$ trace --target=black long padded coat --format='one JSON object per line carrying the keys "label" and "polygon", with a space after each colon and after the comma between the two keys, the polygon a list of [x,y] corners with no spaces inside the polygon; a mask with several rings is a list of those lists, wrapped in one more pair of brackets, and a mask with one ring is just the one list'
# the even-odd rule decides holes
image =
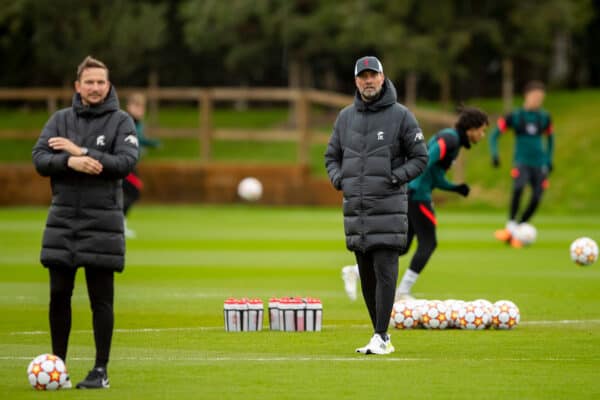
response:
{"label": "black long padded coat", "polygon": [[[57,111],[46,124],[32,152],[33,162],[39,174],[50,177],[52,198],[42,242],[41,262],[45,267],[74,269],[81,266],[108,269],[121,272],[124,268],[125,243],[124,234],[122,180],[135,166],[138,156],[138,146],[135,126],[130,116],[120,109],[116,91],[112,86],[106,99],[100,105],[84,106],[78,93],[74,95],[71,107]],[[66,165],[70,155],[64,151],[56,151],[49,147],[48,139],[57,136],[66,137],[77,145],[88,148],[90,157],[97,159],[104,167],[100,175],[91,175],[75,171]]]}
{"label": "black long padded coat", "polygon": [[325,155],[325,163],[330,180],[335,188],[343,191],[343,213],[347,248],[352,251],[364,252],[378,248],[389,248],[401,250],[406,246],[406,238],[408,226],[407,214],[408,206],[406,183],[420,175],[426,166],[428,159],[427,149],[423,134],[411,112],[405,107],[398,103],[396,91],[391,81],[386,79],[380,96],[376,101],[365,103],[357,92],[353,103],[342,110],[338,116]]}

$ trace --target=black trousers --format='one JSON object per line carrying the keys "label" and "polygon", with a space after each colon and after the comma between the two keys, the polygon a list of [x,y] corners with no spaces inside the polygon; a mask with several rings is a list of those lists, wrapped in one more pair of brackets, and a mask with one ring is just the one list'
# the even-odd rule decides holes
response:
{"label": "black trousers", "polygon": [[548,184],[547,177],[547,172],[541,167],[535,167],[519,165],[512,169],[511,174],[513,178],[513,190],[509,216],[510,220],[516,220],[517,215],[520,204],[521,197],[526,186],[530,184],[532,191],[531,198],[527,207],[523,213],[519,221],[520,223],[529,221],[539,206],[543,193]]}
{"label": "black trousers", "polygon": [[435,217],[435,212],[431,202],[411,201],[408,202],[408,211],[409,227],[407,237],[407,245],[400,255],[406,254],[409,250],[415,235],[418,242],[417,249],[410,263],[409,269],[418,274],[423,270],[437,246],[436,229],[437,221]]}
{"label": "black trousers", "polygon": [[[109,270],[85,268],[86,281],[93,319],[93,326],[96,349],[95,367],[104,367],[108,364],[114,323],[113,305],[114,301],[114,272]],[[50,297],[49,318],[53,353],[66,361],[68,343],[71,327],[72,314],[71,307],[71,300],[75,282],[76,270],[71,270],[55,268],[50,268]]]}
{"label": "black trousers", "polygon": [[361,286],[363,295],[370,317],[375,332],[383,335],[386,334],[394,301],[395,289],[398,276],[398,263],[399,251],[391,249],[376,249],[365,252],[355,252],[357,262],[359,270]]}

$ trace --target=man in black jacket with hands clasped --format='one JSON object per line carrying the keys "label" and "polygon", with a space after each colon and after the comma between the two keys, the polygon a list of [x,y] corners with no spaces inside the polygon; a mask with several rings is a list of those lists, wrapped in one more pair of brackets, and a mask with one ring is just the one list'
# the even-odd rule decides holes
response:
{"label": "man in black jacket with hands clasped", "polygon": [[397,102],[397,94],[392,82],[384,77],[382,63],[375,57],[367,56],[356,61],[354,73],[357,90],[353,104],[343,109],[338,116],[325,156],[325,162],[330,180],[336,189],[343,191],[343,213],[347,248],[354,252],[359,268],[363,295],[375,333],[367,345],[355,350],[364,354],[388,354],[395,351],[387,331],[394,300],[394,295],[398,272],[398,259],[400,251],[406,247],[408,226],[407,215],[408,204],[406,184],[420,174],[427,164],[428,155],[423,133],[411,112]]}
{"label": "man in black jacket with hands clasped", "polygon": [[[80,389],[109,387],[107,371],[114,321],[114,271],[121,272],[124,268],[125,241],[124,232],[122,179],[132,171],[138,159],[138,142],[132,117],[120,110],[117,94],[108,79],[109,69],[100,61],[88,56],[78,67],[72,106],[58,111],[47,122],[32,152],[33,162],[39,174],[50,177],[52,198],[42,242],[41,262],[50,272],[50,297],[49,316],[53,353],[65,360],[71,326],[71,301],[77,268],[84,267],[92,313],[96,355],[95,365],[86,378],[76,386]],[[72,386],[69,379],[63,388]]]}

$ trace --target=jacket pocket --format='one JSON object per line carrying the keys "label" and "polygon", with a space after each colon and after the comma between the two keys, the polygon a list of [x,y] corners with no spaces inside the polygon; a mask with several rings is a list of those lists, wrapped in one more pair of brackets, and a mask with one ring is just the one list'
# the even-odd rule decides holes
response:
{"label": "jacket pocket", "polygon": [[341,164],[340,169],[341,178],[342,180],[349,177],[358,175],[360,166],[360,154],[357,152],[349,148],[345,148],[343,151]]}
{"label": "jacket pocket", "polygon": [[392,172],[392,164],[390,146],[386,145],[373,150],[367,154],[365,162],[365,174],[368,176],[379,177],[383,177],[387,179],[391,182]]}

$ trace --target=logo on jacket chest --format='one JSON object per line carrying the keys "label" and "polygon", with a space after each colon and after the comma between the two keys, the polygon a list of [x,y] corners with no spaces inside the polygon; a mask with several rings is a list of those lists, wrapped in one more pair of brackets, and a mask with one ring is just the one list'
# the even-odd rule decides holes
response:
{"label": "logo on jacket chest", "polygon": [[383,131],[379,131],[378,133],[377,131],[377,140],[379,141],[383,141],[384,139],[384,133]]}
{"label": "logo on jacket chest", "polygon": [[525,128],[528,135],[535,135],[538,133],[538,129],[536,124],[532,123],[527,123]]}
{"label": "logo on jacket chest", "polygon": [[99,147],[104,147],[105,145],[105,136],[103,135],[101,135],[97,137],[96,142],[96,146]]}

